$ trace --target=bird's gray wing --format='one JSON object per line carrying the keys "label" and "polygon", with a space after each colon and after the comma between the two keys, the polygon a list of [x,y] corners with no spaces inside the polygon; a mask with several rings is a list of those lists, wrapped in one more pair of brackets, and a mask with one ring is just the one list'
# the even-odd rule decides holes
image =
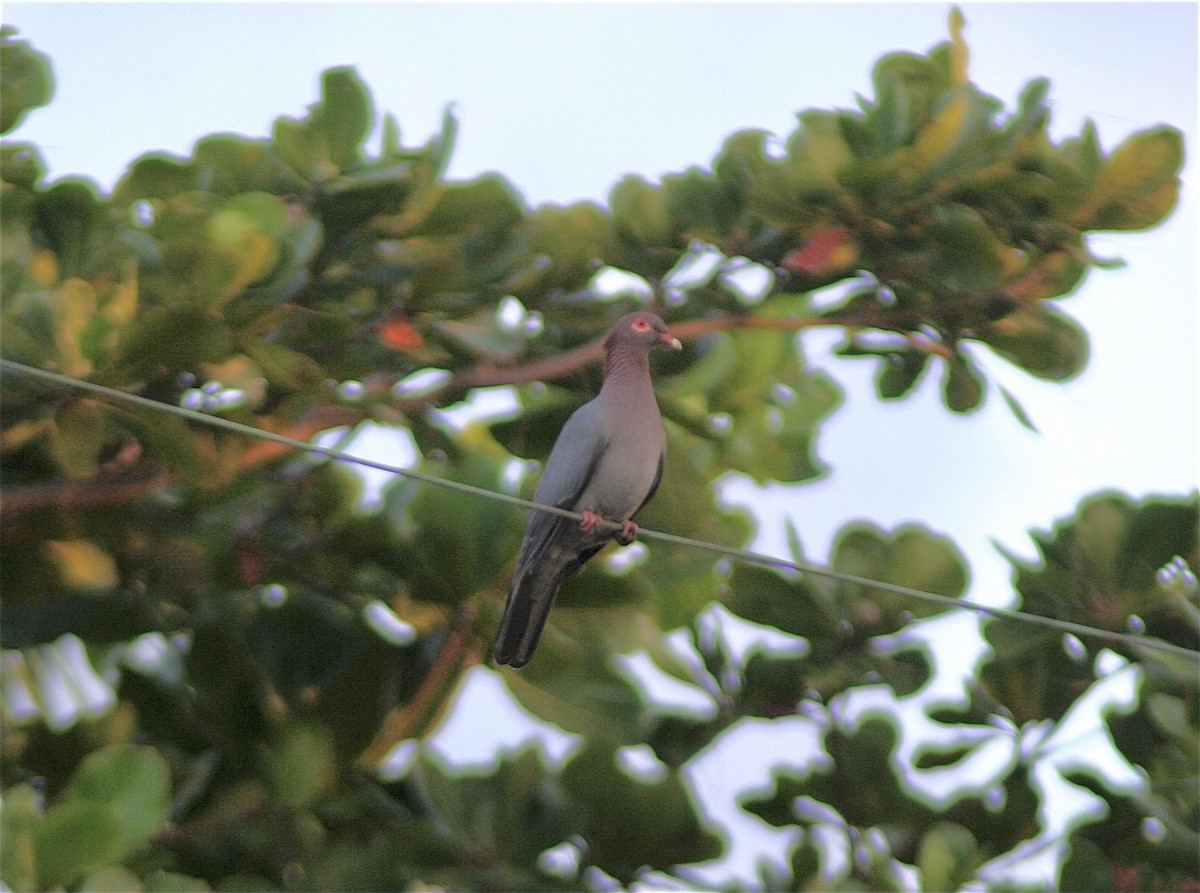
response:
{"label": "bird's gray wing", "polygon": [[[604,544],[582,534],[575,520],[532,510],[493,650],[496,663],[520,667],[528,661],[533,652],[560,585]],[[598,409],[589,402],[572,414],[552,449],[533,500],[540,503],[573,510],[596,470],[607,443]]]}
{"label": "bird's gray wing", "polygon": [[[590,402],[577,410],[569,417],[553,447],[534,495],[534,502],[573,510],[590,481],[603,455],[607,440],[600,414],[594,403]],[[524,539],[517,564],[517,575],[537,560],[547,543],[562,526],[579,523],[553,514],[531,510]]]}
{"label": "bird's gray wing", "polygon": [[665,450],[659,454],[657,469],[654,480],[646,496],[637,509],[633,514],[635,514],[643,508],[654,496],[661,482],[664,470],[665,460]]}

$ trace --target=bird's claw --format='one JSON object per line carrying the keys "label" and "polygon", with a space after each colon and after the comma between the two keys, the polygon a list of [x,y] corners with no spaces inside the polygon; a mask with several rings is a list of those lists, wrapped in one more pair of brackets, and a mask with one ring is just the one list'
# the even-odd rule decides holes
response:
{"label": "bird's claw", "polygon": [[[614,539],[623,546],[631,545],[637,538],[639,528],[637,524],[631,520],[626,519],[621,522],[621,530],[614,534]],[[580,529],[586,533],[595,533],[605,521],[600,515],[589,510],[583,510],[580,525]]]}
{"label": "bird's claw", "polygon": [[597,531],[604,520],[601,516],[596,513],[585,509],[582,513],[582,519],[580,523],[580,529],[586,533],[593,533]]}
{"label": "bird's claw", "polygon": [[627,519],[621,522],[623,528],[615,536],[616,541],[623,546],[627,546],[633,543],[637,539],[639,528],[637,524],[631,520]]}

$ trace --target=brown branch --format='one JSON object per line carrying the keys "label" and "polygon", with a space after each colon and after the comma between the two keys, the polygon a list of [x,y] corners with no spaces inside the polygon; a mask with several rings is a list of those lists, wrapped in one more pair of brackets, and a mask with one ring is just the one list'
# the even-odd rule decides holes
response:
{"label": "brown branch", "polygon": [[[322,431],[344,425],[355,425],[365,417],[361,410],[335,404],[328,404],[317,407],[303,418],[284,426],[275,426],[266,417],[257,425],[263,430],[305,442]],[[287,444],[259,439],[247,448],[238,461],[239,469],[246,470],[266,463],[293,452],[293,448]]]}
{"label": "brown branch", "polygon": [[56,480],[5,488],[0,495],[0,512],[6,521],[30,512],[50,508],[73,510],[126,504],[168,483],[174,477],[170,471],[158,465],[149,465],[129,471],[118,476],[79,481]]}
{"label": "brown branch", "polygon": [[[533,381],[550,381],[563,378],[602,360],[604,335],[563,353],[517,365],[501,365],[494,363],[483,363],[454,374],[444,385],[421,397],[396,402],[392,405],[401,412],[415,411],[430,405],[441,405],[452,397],[474,388],[521,384]],[[746,316],[724,316],[689,320],[670,325],[671,334],[683,342],[693,341],[715,332],[744,328],[795,332],[804,328],[829,325],[845,325],[849,323],[831,316],[783,317],[769,318]]]}
{"label": "brown branch", "polygon": [[909,332],[904,335],[913,348],[927,355],[938,356],[948,360],[952,360],[956,357],[954,350],[942,343],[934,340],[915,332]]}
{"label": "brown branch", "polygon": [[403,706],[392,708],[384,718],[378,732],[356,760],[356,765],[365,772],[374,772],[387,754],[396,744],[415,735],[421,721],[426,716],[454,669],[479,661],[478,644],[473,629],[476,610],[474,604],[468,603],[460,610],[448,639],[415,695]]}

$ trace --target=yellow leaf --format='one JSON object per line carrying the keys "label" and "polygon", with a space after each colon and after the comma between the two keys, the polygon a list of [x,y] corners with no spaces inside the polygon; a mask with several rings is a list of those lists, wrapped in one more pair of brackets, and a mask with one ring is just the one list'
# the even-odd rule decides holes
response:
{"label": "yellow leaf", "polygon": [[39,249],[34,251],[27,268],[27,273],[44,287],[49,288],[58,280],[58,269],[57,258],[53,251],[46,249]]}
{"label": "yellow leaf", "polygon": [[959,91],[920,132],[911,149],[913,167],[920,171],[933,164],[952,150],[960,138],[968,117],[969,99],[965,92]]}
{"label": "yellow leaf", "polygon": [[1072,223],[1081,228],[1123,230],[1145,229],[1158,223],[1173,209],[1178,197],[1179,173],[1183,163],[1183,142],[1179,131],[1169,126],[1160,126],[1134,134],[1117,147],[1100,172],[1087,203],[1073,218]]}
{"label": "yellow leaf", "polygon": [[231,209],[216,213],[209,222],[209,235],[233,264],[233,276],[223,291],[221,297],[227,299],[239,293],[248,286],[265,277],[275,268],[279,259],[279,241],[266,232],[252,217],[238,210]]}
{"label": "yellow leaf", "polygon": [[135,260],[131,260],[126,270],[125,277],[116,287],[106,301],[102,313],[117,327],[124,327],[133,319],[136,314],[138,306],[138,293],[137,264]]}
{"label": "yellow leaf", "polygon": [[55,339],[58,350],[61,373],[72,377],[85,378],[92,372],[92,363],[82,354],[81,335],[96,311],[96,296],[94,287],[83,279],[71,278],[62,283],[53,293],[55,316]]}
{"label": "yellow leaf", "polygon": [[48,418],[38,420],[27,420],[13,424],[4,430],[0,437],[0,452],[7,452],[20,449],[34,439],[42,435],[49,424]]}
{"label": "yellow leaf", "polygon": [[420,636],[424,636],[447,627],[448,619],[446,611],[443,607],[431,602],[418,601],[405,592],[400,592],[389,600],[389,607],[400,619],[414,628]]}
{"label": "yellow leaf", "polygon": [[116,563],[110,554],[101,549],[88,539],[46,541],[45,548],[49,558],[57,567],[61,583],[65,586],[74,589],[102,590],[115,588],[119,581]]}
{"label": "yellow leaf", "polygon": [[956,6],[951,9],[949,16],[949,27],[951,35],[951,42],[950,46],[951,82],[956,85],[963,85],[969,82],[968,70],[969,52],[963,36],[965,18],[960,8]]}
{"label": "yellow leaf", "polygon": [[103,413],[97,400],[85,399],[66,405],[57,412],[50,432],[49,451],[55,460],[70,478],[78,480],[90,478],[96,473],[99,455],[105,443],[105,430]]}

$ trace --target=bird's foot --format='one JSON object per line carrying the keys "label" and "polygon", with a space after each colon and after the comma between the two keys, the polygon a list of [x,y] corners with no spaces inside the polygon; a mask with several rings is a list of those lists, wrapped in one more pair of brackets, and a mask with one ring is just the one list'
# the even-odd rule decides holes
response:
{"label": "bird's foot", "polygon": [[[621,530],[614,534],[614,539],[623,546],[629,545],[636,540],[639,530],[638,524],[627,519],[621,522]],[[606,523],[604,518],[598,514],[589,510],[583,510],[579,529],[587,533],[594,533],[599,530],[602,524]]]}
{"label": "bird's foot", "polygon": [[580,523],[580,529],[586,533],[594,533],[599,529],[604,520],[601,516],[596,513],[585,509],[582,513],[582,519]]}

